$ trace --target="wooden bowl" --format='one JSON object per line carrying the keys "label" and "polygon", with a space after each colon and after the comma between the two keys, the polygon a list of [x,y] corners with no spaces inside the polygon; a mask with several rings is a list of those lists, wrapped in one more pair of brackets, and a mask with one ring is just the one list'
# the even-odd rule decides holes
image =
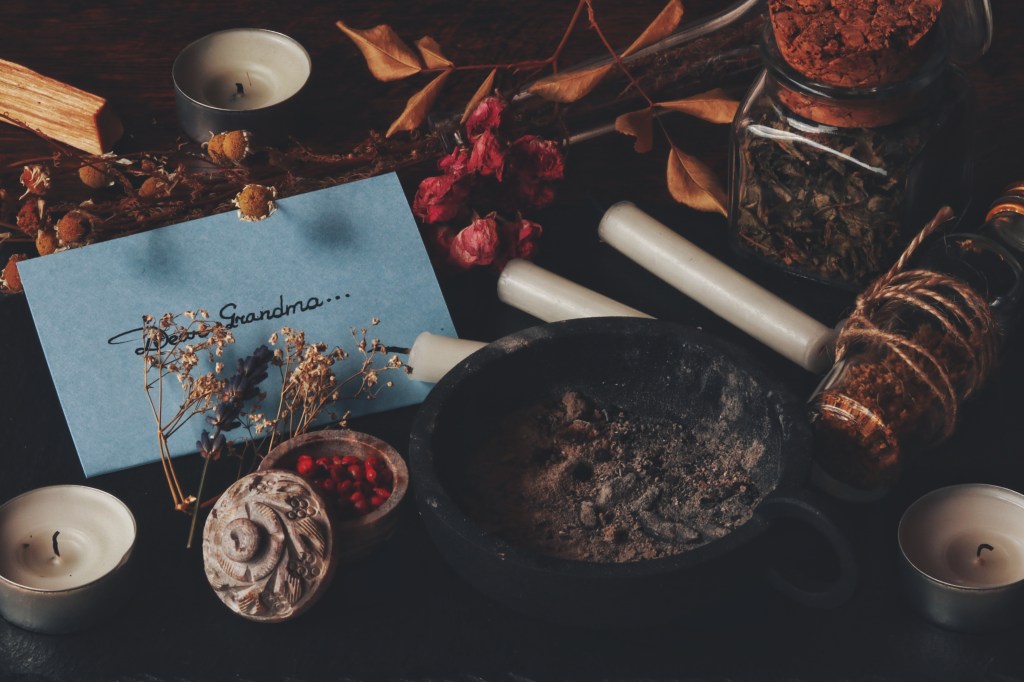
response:
{"label": "wooden bowl", "polygon": [[272,449],[260,464],[258,470],[282,469],[295,472],[298,456],[305,454],[316,459],[323,456],[339,455],[352,455],[364,459],[371,455],[377,455],[386,463],[393,477],[393,487],[390,497],[378,508],[363,516],[352,519],[335,518],[333,525],[335,542],[338,548],[338,560],[343,564],[352,562],[369,554],[394,533],[399,517],[398,512],[408,490],[409,484],[408,470],[402,457],[391,445],[373,436],[360,432],[345,430],[322,430],[301,435],[283,442]]}

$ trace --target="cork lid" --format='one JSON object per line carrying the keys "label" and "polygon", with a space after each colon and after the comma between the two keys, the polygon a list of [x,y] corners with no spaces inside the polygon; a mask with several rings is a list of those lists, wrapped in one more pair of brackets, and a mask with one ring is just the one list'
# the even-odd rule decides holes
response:
{"label": "cork lid", "polygon": [[203,534],[203,555],[206,575],[217,596],[233,611],[248,619],[261,622],[280,622],[300,614],[314,604],[327,589],[335,567],[332,524],[323,498],[299,475],[287,471],[272,470],[253,473],[238,480],[222,495],[210,513]]}

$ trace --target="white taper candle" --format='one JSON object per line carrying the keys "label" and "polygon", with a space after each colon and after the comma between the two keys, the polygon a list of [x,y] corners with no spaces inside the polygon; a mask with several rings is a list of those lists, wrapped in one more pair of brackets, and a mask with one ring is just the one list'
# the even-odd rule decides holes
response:
{"label": "white taper candle", "polygon": [[599,235],[604,241],[661,279],[790,360],[815,373],[821,373],[831,366],[836,332],[726,265],[642,211],[630,202],[621,202],[608,209],[599,224]]}
{"label": "white taper candle", "polygon": [[602,295],[522,259],[513,259],[507,264],[499,278],[497,286],[498,298],[503,302],[547,322],[578,318],[612,316],[650,318],[647,314]]}
{"label": "white taper candle", "polygon": [[423,332],[417,336],[409,353],[408,363],[413,378],[424,382],[435,383],[453,367],[475,351],[487,345],[483,342],[449,337]]}

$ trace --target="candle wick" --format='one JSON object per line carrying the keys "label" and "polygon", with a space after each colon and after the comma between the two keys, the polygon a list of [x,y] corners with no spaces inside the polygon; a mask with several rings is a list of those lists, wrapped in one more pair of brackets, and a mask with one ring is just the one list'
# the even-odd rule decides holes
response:
{"label": "candle wick", "polygon": [[53,550],[56,556],[60,558],[60,553],[57,539],[61,531],[55,531],[52,537],[52,542]]}
{"label": "candle wick", "polygon": [[982,549],[986,549],[990,551],[994,551],[994,547],[986,543],[983,543],[978,546],[976,553],[976,558],[981,558]]}
{"label": "candle wick", "polygon": [[247,70],[246,74],[249,85],[252,87],[251,76]]}
{"label": "candle wick", "polygon": [[236,90],[236,96],[244,96],[245,93],[244,90],[243,84],[239,82],[235,82]]}

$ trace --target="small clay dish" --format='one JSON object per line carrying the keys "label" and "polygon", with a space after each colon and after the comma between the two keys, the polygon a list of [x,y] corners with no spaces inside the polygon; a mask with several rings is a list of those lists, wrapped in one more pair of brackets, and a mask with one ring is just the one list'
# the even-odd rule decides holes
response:
{"label": "small clay dish", "polygon": [[372,455],[378,456],[387,464],[393,479],[391,495],[376,509],[361,517],[343,519],[337,516],[333,519],[334,539],[339,551],[338,559],[343,565],[366,556],[391,536],[397,526],[399,510],[409,488],[409,474],[404,460],[391,445],[371,435],[349,430],[322,430],[304,434],[283,442],[272,449],[257,468],[262,471],[278,469],[295,472],[299,455],[309,455],[314,459],[336,455],[353,455],[363,460]]}

